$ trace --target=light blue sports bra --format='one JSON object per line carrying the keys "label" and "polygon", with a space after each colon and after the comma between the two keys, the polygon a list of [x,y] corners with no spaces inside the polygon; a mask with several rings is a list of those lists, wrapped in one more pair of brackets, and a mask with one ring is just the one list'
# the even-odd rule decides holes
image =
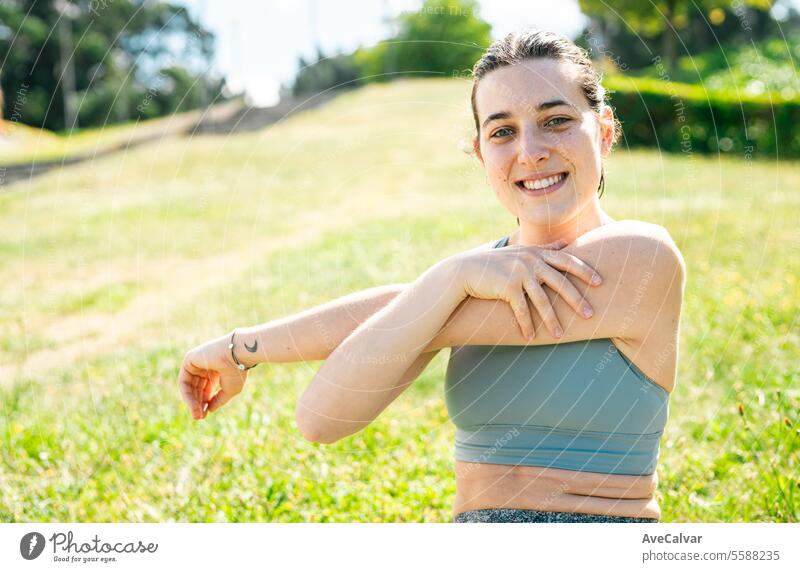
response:
{"label": "light blue sports bra", "polygon": [[[609,338],[537,346],[461,346],[452,348],[445,379],[445,401],[450,416],[456,426],[455,459],[470,462],[548,467],[609,474],[646,475],[655,472],[659,451],[659,442],[668,417],[668,392],[650,379],[617,348]],[[506,246],[510,237],[503,237],[494,247]]]}

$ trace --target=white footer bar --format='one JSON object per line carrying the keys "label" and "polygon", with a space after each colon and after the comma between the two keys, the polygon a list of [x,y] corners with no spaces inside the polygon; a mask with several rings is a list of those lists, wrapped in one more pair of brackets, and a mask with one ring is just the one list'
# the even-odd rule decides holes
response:
{"label": "white footer bar", "polygon": [[0,570],[164,570],[173,567],[183,570],[232,570],[245,569],[272,570],[322,570],[423,572],[428,570],[451,571],[512,569],[516,570],[573,569],[662,570],[675,568],[701,570],[800,570],[800,524],[381,524],[30,524],[0,524]]}

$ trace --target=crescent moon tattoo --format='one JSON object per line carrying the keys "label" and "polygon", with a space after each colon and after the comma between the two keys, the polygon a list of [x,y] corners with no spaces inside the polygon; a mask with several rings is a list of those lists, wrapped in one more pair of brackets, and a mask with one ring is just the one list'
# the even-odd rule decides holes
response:
{"label": "crescent moon tattoo", "polygon": [[247,350],[252,353],[255,353],[257,350],[258,345],[258,341],[256,340],[253,345],[252,347],[248,346],[245,341],[244,345]]}

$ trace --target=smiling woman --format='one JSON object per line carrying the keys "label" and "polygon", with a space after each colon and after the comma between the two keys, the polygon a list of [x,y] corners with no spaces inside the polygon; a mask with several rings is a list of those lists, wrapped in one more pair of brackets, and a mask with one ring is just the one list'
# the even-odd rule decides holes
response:
{"label": "smiling woman", "polygon": [[617,138],[618,126],[587,54],[571,42],[552,33],[535,31],[510,35],[491,46],[475,66],[472,102],[476,131],[473,146],[496,198],[521,224],[516,232],[435,263],[411,284],[370,289],[287,318],[232,332],[187,352],[179,377],[182,393],[196,420],[218,409],[242,390],[248,369],[257,363],[326,359],[297,403],[297,423],[303,435],[311,441],[330,444],[363,429],[415,380],[440,349],[452,347],[445,386],[448,410],[457,428],[455,522],[657,522],[661,512],[654,497],[660,438],[666,423],[669,396],[675,384],[679,320],[685,283],[683,258],[665,229],[642,221],[616,221],[602,210],[598,199],[603,179],[602,163]]}
{"label": "smiling woman", "polygon": [[[551,34],[540,36],[511,37],[490,49],[474,68],[475,81],[471,98],[477,135],[474,140],[474,150],[486,169],[487,179],[506,208],[522,219],[531,218],[539,225],[552,226],[553,217],[572,219],[576,211],[602,213],[601,208],[585,209],[587,201],[597,200],[593,188],[602,193],[602,158],[608,154],[619,134],[619,124],[605,100],[604,91],[588,57],[570,42]],[[536,197],[548,195],[571,183],[577,192],[570,194],[568,201],[530,203],[522,200],[527,196]],[[547,162],[547,171],[537,167],[543,161]],[[521,153],[522,161],[515,159]],[[485,117],[480,123],[479,114]],[[537,86],[532,93],[530,86]]]}

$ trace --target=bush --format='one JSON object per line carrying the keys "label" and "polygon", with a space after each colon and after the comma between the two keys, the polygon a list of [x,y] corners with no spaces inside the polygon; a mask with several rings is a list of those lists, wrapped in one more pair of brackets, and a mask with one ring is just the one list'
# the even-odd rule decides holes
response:
{"label": "bush", "polygon": [[710,91],[698,85],[669,82],[656,79],[614,75],[606,78],[603,83],[610,93],[610,102],[617,112],[623,128],[623,144],[632,147],[642,146],[657,147],[665,151],[711,153],[721,152],[767,157],[800,157],[800,133],[793,126],[800,124],[800,98],[788,99],[774,93],[747,95],[741,90]]}
{"label": "bush", "polygon": [[[669,71],[669,80],[679,82],[701,84],[712,90],[738,89],[749,95],[757,95],[771,91],[780,93],[787,98],[798,97],[798,81],[795,62],[800,56],[800,34],[795,33],[785,38],[781,37],[768,38],[757,42],[724,46],[679,58],[674,69]],[[638,70],[632,75],[658,77],[657,66],[651,66],[645,69]]]}
{"label": "bush", "polygon": [[332,89],[354,86],[358,81],[361,73],[353,55],[347,54],[340,54],[327,57],[318,50],[316,62],[306,63],[301,56],[299,65],[300,69],[291,88],[291,94],[295,96],[303,96],[317,93]]}

